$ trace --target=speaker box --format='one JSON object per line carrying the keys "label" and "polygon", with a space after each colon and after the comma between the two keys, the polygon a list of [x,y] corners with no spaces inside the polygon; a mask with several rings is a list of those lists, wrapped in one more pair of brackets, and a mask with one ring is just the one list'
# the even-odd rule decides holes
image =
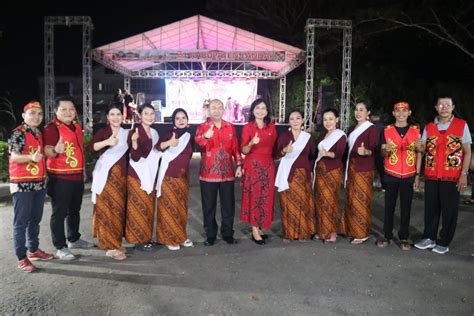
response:
{"label": "speaker box", "polygon": [[322,114],[326,109],[331,108],[336,108],[335,103],[337,97],[337,93],[336,86],[332,85],[321,85],[318,90],[318,101],[315,107],[313,121],[316,125],[318,130],[324,129],[322,122]]}

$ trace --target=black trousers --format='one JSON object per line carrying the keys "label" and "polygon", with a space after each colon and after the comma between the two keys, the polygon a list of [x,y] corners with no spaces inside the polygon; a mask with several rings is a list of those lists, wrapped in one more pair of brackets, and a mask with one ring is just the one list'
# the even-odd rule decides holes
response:
{"label": "black trousers", "polygon": [[394,215],[398,195],[400,195],[400,227],[398,233],[399,240],[407,240],[409,235],[409,231],[411,207],[414,189],[413,188],[413,182],[401,180],[399,181],[391,181],[385,182],[385,201],[384,224],[384,237],[390,241],[393,237]]}
{"label": "black trousers", "polygon": [[234,181],[216,182],[209,182],[200,180],[200,184],[202,204],[204,229],[208,239],[216,239],[218,227],[216,219],[216,215],[217,193],[219,193],[220,198],[222,223],[221,224],[221,234],[223,238],[233,237],[234,232],[233,225],[235,212]]}
{"label": "black trousers", "polygon": [[[434,180],[427,180],[425,183],[425,205],[424,222],[425,226],[424,231],[423,238],[428,238],[432,240],[436,240],[437,245],[448,247],[454,236],[457,223],[458,211],[458,207],[460,195],[455,182]],[[442,228],[437,239],[440,215],[442,220]]]}
{"label": "black trousers", "polygon": [[80,212],[84,190],[84,181],[70,181],[58,179],[49,179],[47,187],[48,195],[50,195],[52,204],[52,212],[50,224],[53,244],[55,248],[60,249],[66,246],[65,226],[64,223],[66,219],[67,233],[67,240],[71,242],[77,241],[81,235],[79,232],[80,220]]}
{"label": "black trousers", "polygon": [[375,161],[374,159],[376,169],[379,175],[380,180],[382,189],[386,189],[385,173],[384,168],[384,156],[383,158],[380,154],[376,154],[375,157]]}

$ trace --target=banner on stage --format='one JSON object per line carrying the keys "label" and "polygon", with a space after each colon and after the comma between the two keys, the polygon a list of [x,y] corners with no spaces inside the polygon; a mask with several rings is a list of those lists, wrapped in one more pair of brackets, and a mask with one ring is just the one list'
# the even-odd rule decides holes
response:
{"label": "banner on stage", "polygon": [[250,51],[206,50],[171,50],[149,49],[134,49],[130,50],[112,50],[112,60],[135,61],[190,61],[209,61],[246,62],[255,61],[278,62],[286,62],[286,56],[284,51]]}

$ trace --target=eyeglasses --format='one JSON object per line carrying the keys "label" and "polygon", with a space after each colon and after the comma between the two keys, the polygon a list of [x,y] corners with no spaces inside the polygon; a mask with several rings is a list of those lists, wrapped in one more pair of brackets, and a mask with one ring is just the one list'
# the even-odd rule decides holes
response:
{"label": "eyeglasses", "polygon": [[452,104],[438,104],[436,107],[440,109],[448,109],[452,107],[454,105]]}

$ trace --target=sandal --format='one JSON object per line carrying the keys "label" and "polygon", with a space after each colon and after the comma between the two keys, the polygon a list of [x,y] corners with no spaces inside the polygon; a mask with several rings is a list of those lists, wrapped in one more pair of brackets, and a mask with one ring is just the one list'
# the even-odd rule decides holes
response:
{"label": "sandal", "polygon": [[325,239],[325,242],[334,243],[337,241],[337,237],[336,235],[332,235],[331,237],[330,235],[330,238]]}
{"label": "sandal", "polygon": [[114,250],[107,250],[106,252],[106,256],[110,257],[113,259],[121,261],[122,260],[126,259],[128,257],[123,252],[117,249],[112,249]]}
{"label": "sandal", "polygon": [[407,240],[401,240],[400,242],[400,246],[401,250],[408,251],[406,250],[411,250],[412,247],[409,241]]}
{"label": "sandal", "polygon": [[189,239],[187,239],[180,245],[186,248],[193,247],[194,247],[194,246],[193,242]]}
{"label": "sandal", "polygon": [[351,242],[351,244],[357,245],[362,244],[370,238],[368,237],[364,237],[366,238],[354,238]]}
{"label": "sandal", "polygon": [[385,239],[381,239],[376,242],[377,247],[382,248],[384,248],[391,244],[391,240]]}

